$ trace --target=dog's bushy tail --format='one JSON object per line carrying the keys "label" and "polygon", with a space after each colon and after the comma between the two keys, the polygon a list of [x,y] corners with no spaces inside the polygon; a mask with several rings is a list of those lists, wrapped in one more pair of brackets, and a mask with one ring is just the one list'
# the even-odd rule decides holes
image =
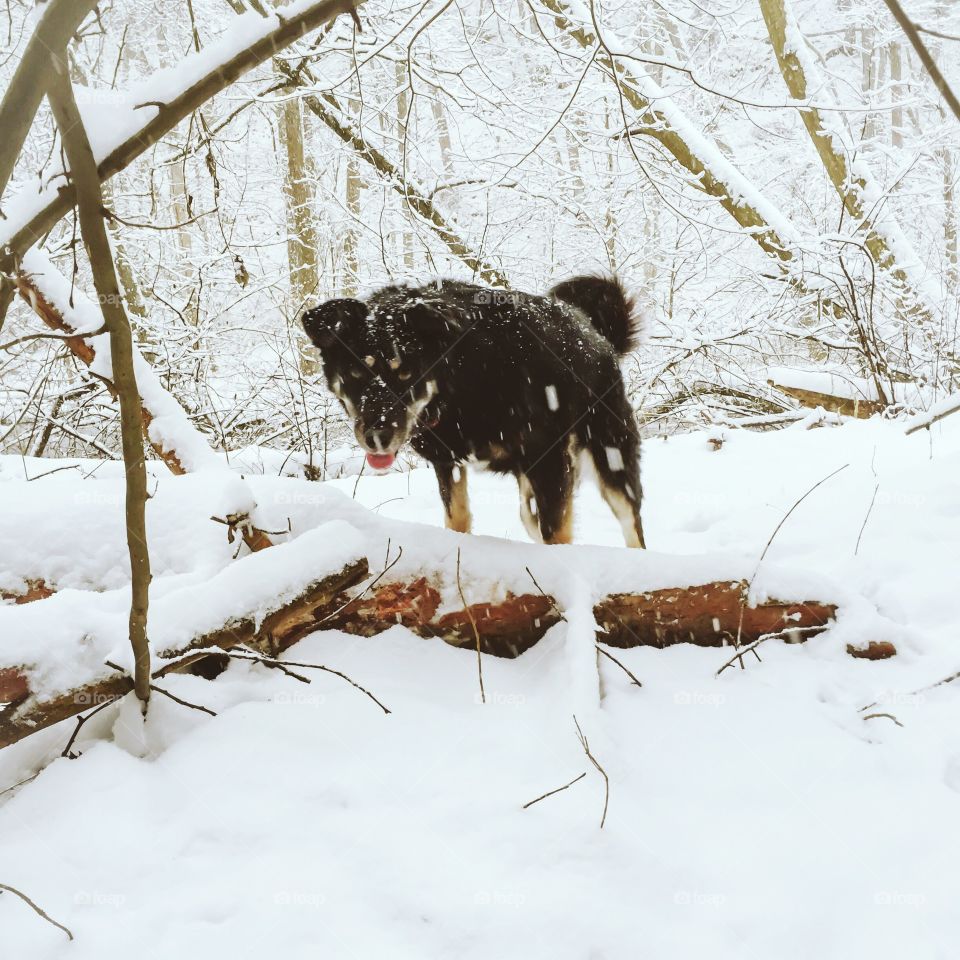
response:
{"label": "dog's bushy tail", "polygon": [[549,292],[551,296],[577,308],[585,314],[593,326],[614,348],[618,355],[625,355],[636,347],[641,333],[641,319],[632,300],[617,277],[608,277],[584,275],[572,278],[553,287]]}

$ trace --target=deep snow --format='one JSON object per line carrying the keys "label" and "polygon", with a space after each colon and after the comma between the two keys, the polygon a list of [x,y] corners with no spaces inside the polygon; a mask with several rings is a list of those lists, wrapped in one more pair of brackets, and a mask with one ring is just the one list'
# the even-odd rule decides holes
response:
{"label": "deep snow", "polygon": [[[960,765],[960,690],[952,683],[913,693],[960,669],[952,591],[960,548],[960,417],[906,439],[902,423],[870,422],[809,431],[799,424],[769,435],[727,430],[717,451],[705,432],[645,443],[645,525],[652,548],[647,579],[715,568],[726,556],[749,573],[783,514],[820,478],[849,463],[793,511],[762,564],[794,585],[813,585],[846,601],[837,627],[803,645],[765,644],[762,662],[714,676],[729,652],[685,647],[615,651],[645,685],[639,690],[608,660],[595,664],[586,623],[561,624],[518,661],[484,660],[487,704],[478,703],[475,657],[397,628],[365,641],[332,632],[313,634],[287,655],[342,669],[392,708],[389,716],[336,677],[315,673],[309,686],[259,666],[237,662],[214,684],[191,676],[168,678],[167,689],[219,712],[214,719],[156,696],[144,730],[131,703],[103,711],[81,734],[79,760],[54,759],[33,782],[0,795],[0,882],[20,887],[75,933],[73,944],[10,895],[0,896],[2,956],[34,958],[192,955],[372,958],[476,957],[559,958],[943,958],[955,956]],[[63,590],[96,589],[121,611],[124,568],[118,465],[106,464],[24,482],[56,464],[0,457],[0,588],[19,576],[44,576]],[[315,484],[289,478],[249,477],[261,524],[302,534],[335,516],[369,538],[374,525],[351,497],[387,518],[439,525],[442,511],[428,470]],[[159,469],[150,527],[159,592],[200,583],[231,564],[223,527],[206,519],[220,506],[212,476],[168,478]],[[427,548],[474,559],[470,584],[510,549],[491,537],[524,538],[511,481],[471,475],[477,539],[395,522],[388,530],[413,558]],[[529,547],[523,554],[553,592],[610,586],[638,562],[621,550]],[[74,724],[69,722],[0,752],[0,790],[29,776],[60,752]],[[620,529],[589,484],[578,495],[577,540],[619,547]],[[41,628],[62,599],[0,608],[0,634],[10,649],[45,639],[20,633],[27,616]],[[875,664],[846,657],[846,641],[893,639],[899,656]],[[574,712],[610,779],[610,809],[601,832],[604,785],[575,738]],[[521,805],[587,771],[585,779],[526,810]]]}

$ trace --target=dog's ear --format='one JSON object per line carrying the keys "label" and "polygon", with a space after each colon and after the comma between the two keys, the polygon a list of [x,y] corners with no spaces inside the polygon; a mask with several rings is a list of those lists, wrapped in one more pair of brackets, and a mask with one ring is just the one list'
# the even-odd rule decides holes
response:
{"label": "dog's ear", "polygon": [[422,334],[444,339],[463,330],[465,318],[459,310],[448,302],[441,299],[419,299],[404,309],[404,315],[411,328]]}
{"label": "dog's ear", "polygon": [[305,312],[301,318],[301,322],[308,336],[315,346],[322,349],[330,346],[337,338],[338,334],[344,327],[364,321],[368,315],[368,308],[362,301],[349,298],[342,298],[328,301]]}

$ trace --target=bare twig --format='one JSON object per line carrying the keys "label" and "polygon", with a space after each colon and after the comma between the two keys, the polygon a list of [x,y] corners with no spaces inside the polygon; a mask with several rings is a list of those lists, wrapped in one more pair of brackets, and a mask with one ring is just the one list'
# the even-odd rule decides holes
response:
{"label": "bare twig", "polygon": [[0,883],[0,891],[5,891],[13,894],[18,897],[29,906],[44,920],[63,931],[71,942],[74,938],[72,932],[65,926],[55,920],[51,917],[31,899],[21,891],[11,886]]}
{"label": "bare twig", "polygon": [[[341,613],[347,608],[361,599],[398,563],[403,554],[403,547],[399,546],[397,555],[392,562],[386,563],[384,567],[377,576],[372,579],[365,587],[354,596],[346,601],[338,608],[318,621],[318,626],[334,618]],[[388,539],[387,552],[389,558],[390,542]]]}
{"label": "bare twig", "polygon": [[762,660],[756,652],[756,648],[769,639],[788,639],[793,635],[811,632],[820,632],[824,629],[821,625],[814,627],[793,627],[763,635],[745,647],[737,647],[737,652],[722,666],[716,672],[715,676],[719,676],[724,670],[733,665],[738,659],[742,670],[744,667],[742,656],[753,651],[758,661]]}
{"label": "bare twig", "polygon": [[[307,677],[290,669],[279,662],[268,662],[261,664],[271,669],[276,669],[284,674],[305,684],[310,684],[312,681]],[[258,652],[243,644],[241,651],[246,652],[255,656],[261,656]],[[224,654],[227,658],[236,657],[235,651],[225,651]],[[248,659],[245,657],[240,657],[240,659]]]}
{"label": "bare twig", "polygon": [[154,684],[150,684],[150,689],[168,698],[181,705],[207,714],[211,716],[218,716],[215,711],[205,706],[189,702],[180,698],[169,691],[162,688]]}
{"label": "bare twig", "polygon": [[30,776],[25,778],[10,786],[0,791],[0,796],[13,791],[19,787],[31,782],[39,776],[43,768],[39,770]]}
{"label": "bare twig", "polygon": [[[821,479],[811,487],[798,499],[793,504],[780,520],[770,536],[758,560],[752,575],[744,587],[736,638],[734,642],[734,647],[739,649],[745,609],[749,599],[749,595],[764,559],[775,538],[787,520],[799,505],[819,487],[833,477],[849,467],[849,463],[843,465]],[[760,658],[755,649],[764,638],[762,637],[742,652],[753,652],[759,662]],[[741,669],[745,668],[741,653],[732,658],[739,661]]]}
{"label": "bare twig", "polygon": [[86,714],[79,716],[75,728],[61,754],[62,758],[75,759],[77,755],[71,753],[71,749],[81,729],[92,717],[112,704],[116,703],[123,699],[124,695],[118,696],[112,696],[105,700]]}
{"label": "bare twig", "polygon": [[934,412],[929,412],[919,416],[909,423],[905,431],[905,435],[910,435],[922,429],[929,430],[931,426],[955,413],[960,412],[960,396],[955,396],[951,402],[941,407]]}
{"label": "bare twig", "polygon": [[486,703],[482,671],[481,643],[478,629],[475,620],[466,600],[461,583],[460,570],[461,552],[459,547],[457,552],[456,573],[456,580],[459,594],[476,639],[477,666],[481,699],[481,703]]}
{"label": "bare twig", "polygon": [[597,651],[620,667],[633,683],[639,687],[644,686],[636,677],[622,662],[598,644],[596,646]]}
{"label": "bare twig", "polygon": [[605,798],[602,816],[599,828],[603,829],[608,811],[610,782],[607,773],[594,756],[590,750],[588,741],[582,731],[575,715],[573,716],[578,738],[582,746],[587,757],[600,774],[603,776],[605,784]]}
{"label": "bare twig", "polygon": [[528,802],[523,805],[522,809],[527,809],[542,800],[554,795],[567,789],[574,784],[587,776],[585,771],[568,783],[562,786],[543,794],[535,799]]}
{"label": "bare twig", "polygon": [[891,720],[899,727],[904,727],[904,724],[899,721],[894,715],[884,712],[875,713],[864,715],[862,719],[864,720],[880,718],[885,718]]}
{"label": "bare twig", "polygon": [[[35,333],[24,335],[0,345],[0,350],[7,352],[16,346],[28,342],[38,340],[53,340],[68,341],[76,338],[78,334],[74,332],[72,333]],[[103,325],[95,331],[85,332],[81,335],[85,338],[91,338],[99,336],[107,332],[107,325]]]}
{"label": "bare twig", "polygon": [[392,713],[376,696],[340,671],[321,664],[282,660],[252,653],[247,655],[231,651],[227,654],[232,658],[249,660],[263,663],[267,665],[274,665],[286,667],[297,667],[305,669],[315,669],[336,675],[364,694],[381,708],[386,715]]}
{"label": "bare twig", "polygon": [[873,509],[880,486],[876,484],[870,504],[864,518],[863,524],[860,529],[856,543],[854,555],[856,556],[858,553],[862,538],[865,529]]}
{"label": "bare twig", "polygon": [[567,619],[557,606],[553,598],[549,595],[545,593],[532,573],[529,567],[524,567],[527,573],[536,588],[541,595],[550,602],[551,606],[558,617],[562,621],[567,622]]}

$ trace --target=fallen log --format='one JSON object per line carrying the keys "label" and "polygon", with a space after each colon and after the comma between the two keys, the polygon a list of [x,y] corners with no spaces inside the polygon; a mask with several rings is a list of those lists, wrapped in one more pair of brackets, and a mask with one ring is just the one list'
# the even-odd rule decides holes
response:
{"label": "fallen log", "polygon": [[[332,599],[364,579],[368,572],[367,560],[362,559],[347,564],[339,571],[314,581],[295,598],[266,613],[261,619],[252,615],[232,620],[219,629],[196,637],[180,648],[159,652],[166,661],[152,673],[154,679],[173,673],[195,672],[203,675],[221,656],[220,651],[239,646],[248,646],[269,656],[275,656],[316,628],[316,610],[326,610]],[[33,733],[126,694],[133,689],[133,678],[127,674],[119,673],[93,681],[53,697],[41,698],[31,694],[29,673],[15,668],[1,668],[0,673],[0,748],[10,745]]]}
{"label": "fallen log", "polygon": [[[315,630],[337,629],[355,636],[370,637],[399,624],[423,638],[439,638],[452,645],[482,652],[512,659],[534,646],[552,626],[566,618],[554,599],[544,594],[508,594],[500,599],[452,607],[449,586],[445,594],[440,577],[372,583],[358,593],[347,593],[369,574],[365,558],[346,563],[339,571],[312,582],[295,596],[265,611],[250,612],[158,651],[163,662],[152,676],[189,672],[213,678],[221,672],[225,663],[223,652],[242,645],[272,659]],[[690,643],[705,647],[744,646],[765,637],[778,636],[799,642],[825,629],[836,614],[836,605],[824,602],[767,600],[752,606],[747,603],[747,587],[743,581],[720,582],[604,597],[593,606],[597,642],[622,648]],[[0,723],[0,748],[37,731],[132,690],[132,679],[119,673],[44,700],[31,695],[29,675],[15,668],[1,668],[0,677]],[[862,649],[847,647],[851,656],[874,659],[895,655],[893,644],[883,641]],[[222,576],[237,576],[236,567],[265,555],[256,555],[236,564]]]}
{"label": "fallen log", "polygon": [[639,594],[621,594],[606,598],[594,607],[594,614],[600,629],[599,640],[608,645],[623,648],[642,646],[663,647],[684,642],[709,647],[751,643],[767,634],[795,632],[798,639],[812,635],[811,628],[826,627],[836,614],[836,606],[816,601],[784,602],[772,599],[753,606],[746,604],[747,584],[734,580],[728,583],[716,582],[688,588],[660,590]]}
{"label": "fallen log", "polygon": [[781,383],[769,378],[767,383],[778,391],[796,400],[804,407],[814,409],[820,407],[827,411],[854,418],[867,419],[884,411],[888,407],[886,403],[859,397],[844,397]]}

